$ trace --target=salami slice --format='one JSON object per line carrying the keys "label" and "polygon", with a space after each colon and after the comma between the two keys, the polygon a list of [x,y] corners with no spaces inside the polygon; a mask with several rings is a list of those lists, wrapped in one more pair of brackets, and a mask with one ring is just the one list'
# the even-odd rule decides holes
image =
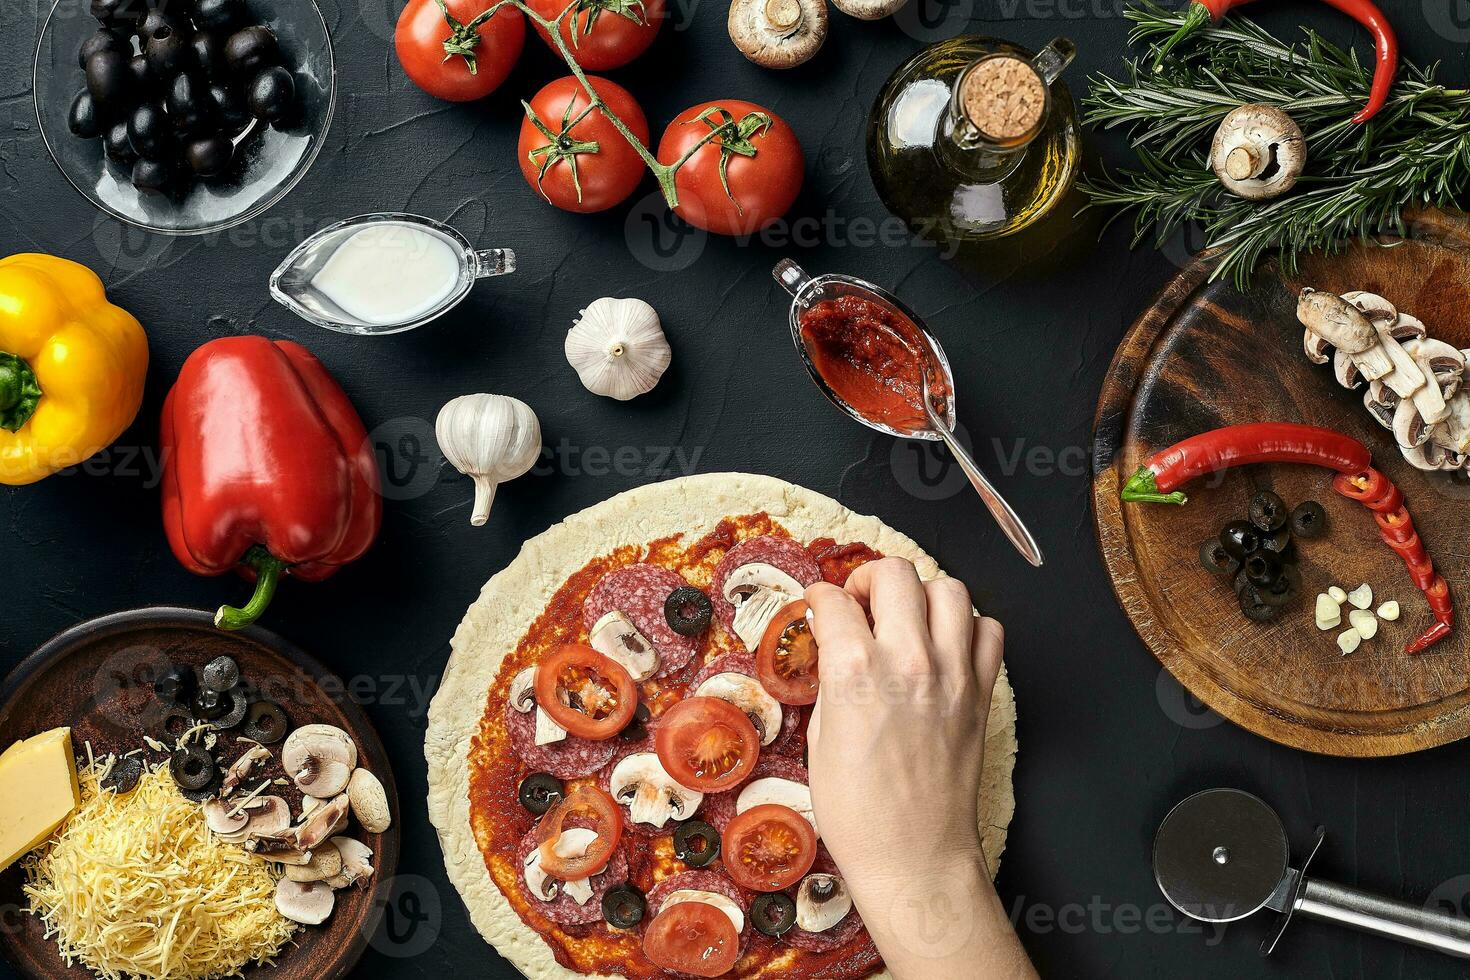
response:
{"label": "salami slice", "polygon": [[803,546],[792,538],[769,535],[749,539],[731,549],[718,564],[714,572],[710,597],[716,613],[728,629],[734,621],[734,608],[724,595],[725,582],[731,573],[740,566],[758,562],[769,564],[786,573],[805,587],[816,583],[822,578],[819,566]]}
{"label": "salami slice", "polygon": [[[557,898],[548,902],[534,895],[525,883],[524,874],[519,875],[517,880],[530,906],[552,921],[563,926],[585,925],[601,921],[603,917],[601,905],[603,895],[613,887],[627,881],[629,874],[628,858],[621,845],[613,854],[604,870],[589,879],[592,889],[592,897],[584,904],[580,904],[566,894],[565,888],[558,888]],[[517,860],[522,868],[526,859],[538,845],[535,839],[535,827],[522,840],[517,849]],[[577,821],[568,821],[568,827],[575,826]]]}
{"label": "salami slice", "polygon": [[670,876],[657,883],[646,895],[648,913],[644,922],[653,921],[670,895],[679,890],[694,890],[711,892],[725,896],[735,903],[744,913],[744,924],[740,936],[742,954],[750,936],[752,928],[749,913],[749,900],[741,888],[722,870],[698,869]]}
{"label": "salami slice", "polygon": [[786,779],[809,786],[808,770],[797,761],[784,758],[761,757],[746,784],[726,792],[706,796],[700,810],[700,818],[710,824],[723,834],[731,820],[735,817],[738,798],[745,785],[754,780],[770,777]]}
{"label": "salami slice", "polygon": [[574,779],[590,775],[605,765],[614,754],[615,746],[611,741],[593,741],[569,735],[562,740],[544,745],[535,745],[535,712],[518,712],[507,702],[506,709],[506,724],[515,755],[533,771],[544,771],[560,779]]}
{"label": "salami slice", "polygon": [[659,667],[656,677],[664,678],[686,667],[698,651],[700,638],[681,636],[669,627],[664,611],[664,602],[674,590],[689,584],[673,570],[643,563],[615,569],[602,577],[587,596],[583,609],[585,625],[589,632],[603,616],[612,611],[621,611],[652,645],[659,655]]}
{"label": "salami slice", "polygon": [[[799,759],[805,746],[805,725],[802,711],[799,707],[782,705],[782,724],[776,738],[768,745],[761,747],[762,754]],[[692,695],[704,681],[720,673],[739,673],[754,678],[758,677],[753,654],[742,651],[734,651],[715,658],[703,666],[691,681],[689,688]]]}
{"label": "salami slice", "polygon": [[[816,953],[823,953],[846,945],[867,932],[860,916],[855,907],[839,922],[829,929],[818,932],[810,932],[794,927],[781,937],[782,941],[798,949]],[[811,873],[817,873],[841,875],[825,846],[819,846],[819,852]],[[799,885],[788,890],[787,894],[795,901]]]}

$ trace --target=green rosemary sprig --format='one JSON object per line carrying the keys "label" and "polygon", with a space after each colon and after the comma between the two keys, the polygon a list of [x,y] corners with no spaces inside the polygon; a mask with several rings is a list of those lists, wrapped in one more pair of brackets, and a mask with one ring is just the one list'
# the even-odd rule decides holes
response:
{"label": "green rosemary sprig", "polygon": [[[1338,48],[1308,29],[1299,43],[1284,44],[1248,19],[1232,16],[1176,47],[1157,73],[1151,69],[1155,51],[1183,22],[1186,11],[1167,11],[1152,0],[1142,0],[1125,14],[1135,24],[1129,40],[1147,49],[1139,59],[1128,61],[1125,77],[1094,76],[1083,102],[1088,123],[1127,130],[1142,167],[1081,182],[1091,206],[1110,206],[1134,213],[1134,245],[1153,235],[1159,245],[1182,225],[1193,222],[1204,227],[1208,248],[1222,251],[1211,278],[1231,277],[1242,288],[1262,258],[1278,252],[1287,271],[1294,271],[1302,252],[1335,252],[1355,238],[1403,231],[1401,211],[1412,203],[1451,207],[1470,185],[1470,91],[1446,88],[1435,81],[1436,68],[1402,63],[1389,103],[1369,124],[1355,125],[1348,120],[1367,98],[1371,77],[1354,52]],[[1305,172],[1291,193],[1266,202],[1248,202],[1223,190],[1208,165],[1209,144],[1223,116],[1239,105],[1253,102],[1275,105],[1294,117],[1306,137],[1308,156]]]}

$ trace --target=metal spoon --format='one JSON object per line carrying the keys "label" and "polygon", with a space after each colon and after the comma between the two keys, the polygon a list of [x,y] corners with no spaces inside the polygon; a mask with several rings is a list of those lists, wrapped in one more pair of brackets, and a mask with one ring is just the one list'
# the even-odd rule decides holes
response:
{"label": "metal spoon", "polygon": [[932,431],[936,433],[952,453],[974,488],[1014,547],[1034,568],[1043,566],[1043,556],[1032,534],[1016,512],[1000,494],[934,409],[929,389],[929,373],[927,363],[922,373],[922,402]]}

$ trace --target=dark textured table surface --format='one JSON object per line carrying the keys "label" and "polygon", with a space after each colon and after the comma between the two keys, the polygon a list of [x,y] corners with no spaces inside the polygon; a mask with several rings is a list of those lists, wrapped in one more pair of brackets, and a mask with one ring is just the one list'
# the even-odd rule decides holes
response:
{"label": "dark textured table surface", "polygon": [[[237,579],[194,579],[169,554],[159,519],[156,429],[160,403],[186,355],[209,338],[249,332],[305,342],[341,380],[378,442],[388,498],[382,538],[366,558],[321,587],[287,583],[265,622],[348,677],[390,749],[404,806],[404,860],[385,922],[357,974],[364,977],[514,976],[474,931],[445,875],[425,807],[425,715],[455,627],[485,580],[510,560],[526,537],[616,492],[681,473],[737,470],[771,474],[822,491],[911,535],[1008,627],[1007,657],[1019,704],[1018,806],[998,886],[1045,977],[1450,977],[1464,975],[1454,961],[1303,922],[1269,962],[1257,956],[1263,920],[1217,929],[1186,924],[1165,907],[1149,872],[1150,837],[1169,806],[1193,790],[1223,783],[1259,792],[1279,809],[1298,848],[1320,822],[1330,834],[1317,868],[1330,879],[1470,907],[1470,838],[1464,834],[1470,744],[1379,762],[1324,759],[1280,748],[1225,723],[1187,699],[1140,644],[1113,598],[1097,554],[1089,505],[1088,445],[1095,398],[1114,347],[1133,318],[1187,257],[1188,243],[1132,253],[1120,226],[1099,237],[1096,221],[1072,221],[1051,248],[947,261],[920,244],[874,244],[887,219],[868,178],[862,143],[867,110],[889,72],[924,44],[965,30],[1007,37],[1034,48],[1060,33],[1076,40],[1080,55],[1066,77],[1077,92],[1086,74],[1119,68],[1127,31],[1119,0],[922,0],[898,22],[860,23],[838,15],[826,50],[811,65],[782,76],[749,65],[726,40],[724,1],[670,0],[673,21],[643,61],[615,75],[641,98],[656,132],[678,111],[704,98],[741,97],[768,105],[792,122],[808,151],[807,182],[787,237],[744,243],[705,238],[662,218],[651,181],[626,206],[599,217],[553,212],[526,187],[513,160],[522,99],[562,71],[536,40],[504,89],[476,106],[438,104],[407,83],[388,42],[401,0],[323,0],[337,43],[340,106],[323,154],[303,183],[264,217],[221,235],[173,240],[147,236],[101,218],[56,172],[38,135],[31,99],[31,51],[48,0],[19,0],[0,10],[0,253],[49,250],[92,266],[149,331],[152,359],[144,410],[114,451],[82,471],[0,493],[0,666],[7,668],[57,631],[98,614],[156,603],[210,607],[243,594]],[[788,339],[785,295],[769,276],[773,263],[790,254],[812,271],[846,271],[892,288],[929,320],[956,366],[961,416],[980,459],[1031,522],[1049,561],[1033,572],[1012,552],[953,467],[840,418],[810,385]],[[317,227],[360,212],[400,209],[450,221],[479,243],[517,249],[520,271],[482,284],[455,313],[418,332],[371,341],[314,329],[268,299],[266,277],[289,249]],[[477,390],[519,396],[540,413],[548,452],[533,474],[503,487],[488,527],[468,525],[471,486],[438,458],[431,420],[448,397]],[[675,350],[673,368],[652,394],[624,405],[587,394],[563,359],[562,338],[579,309],[603,294],[640,296],[658,307]],[[1410,58],[1443,61],[1449,81],[1464,82],[1470,8],[1463,0],[1387,0]],[[1306,20],[1340,42],[1368,45],[1349,22],[1301,1],[1264,18],[1281,33]],[[1089,134],[1091,152],[1114,164],[1126,159],[1118,139]]]}

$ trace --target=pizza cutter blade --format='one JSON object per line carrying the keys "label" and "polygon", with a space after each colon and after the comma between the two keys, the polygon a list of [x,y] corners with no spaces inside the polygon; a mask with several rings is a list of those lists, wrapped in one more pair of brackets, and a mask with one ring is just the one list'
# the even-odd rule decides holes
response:
{"label": "pizza cutter blade", "polygon": [[1166,900],[1184,915],[1208,923],[1233,922],[1267,907],[1280,914],[1270,936],[1261,945],[1262,956],[1272,953],[1294,915],[1325,921],[1454,956],[1470,959],[1470,921],[1420,906],[1309,877],[1307,872],[1326,835],[1320,826],[1305,861],[1298,870],[1289,865],[1289,843],[1281,819],[1263,800],[1242,791],[1219,787],[1198,793],[1179,803],[1165,818],[1155,838],[1153,853],[1155,879]]}

